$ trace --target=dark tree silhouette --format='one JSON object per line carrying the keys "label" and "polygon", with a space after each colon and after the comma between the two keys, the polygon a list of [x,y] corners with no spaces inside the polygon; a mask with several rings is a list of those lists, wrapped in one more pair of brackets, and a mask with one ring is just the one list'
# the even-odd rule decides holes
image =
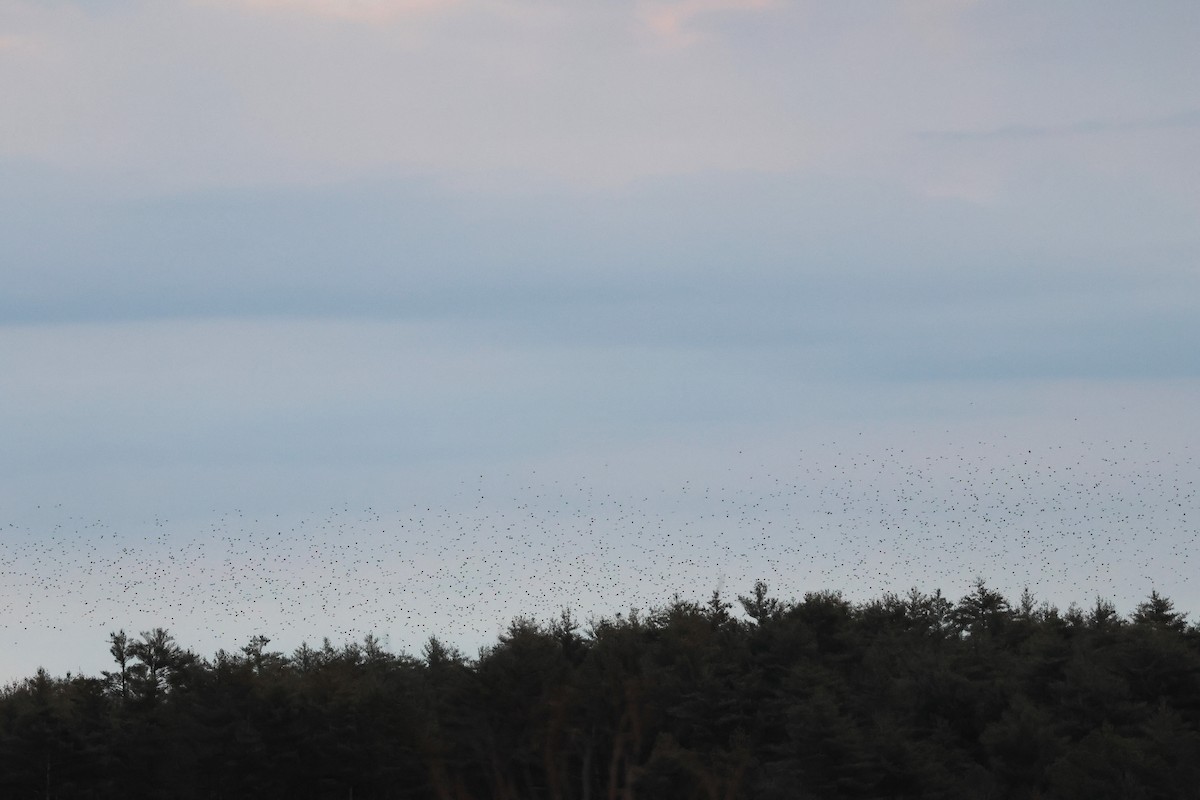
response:
{"label": "dark tree silhouette", "polygon": [[771,597],[763,581],[739,599],[742,617],[716,592],[703,604],[678,597],[661,607],[578,623],[568,611],[546,624],[520,617],[474,659],[431,637],[419,658],[388,652],[374,636],[343,645],[301,646],[289,656],[271,650],[264,634],[206,660],[182,648],[160,627],[131,640],[121,630],[107,639],[115,668],[101,677],[36,675],[0,689],[0,798],[122,799],[308,798],[579,800],[794,798],[1200,798],[1200,631],[1156,591],[1125,620],[1107,600],[1062,612],[1024,592],[1015,605],[979,580],[958,603],[917,590],[854,604],[836,591],[810,591],[798,602]]}

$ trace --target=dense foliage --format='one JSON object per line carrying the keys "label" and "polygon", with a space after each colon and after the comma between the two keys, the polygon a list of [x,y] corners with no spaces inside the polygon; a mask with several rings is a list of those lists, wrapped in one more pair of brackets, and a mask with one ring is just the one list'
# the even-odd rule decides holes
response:
{"label": "dense foliage", "polygon": [[579,625],[567,614],[547,625],[518,618],[496,644],[470,659],[432,638],[420,658],[389,653],[373,638],[345,646],[301,647],[289,656],[268,650],[269,640],[259,636],[238,651],[204,659],[180,648],[164,630],[110,637],[114,668],[99,677],[37,675],[0,692],[0,798],[468,798],[586,800],[645,798],[1167,798],[1200,797],[1200,631],[1155,593],[1126,620],[1108,602],[1061,612],[1026,595],[1013,604],[981,583],[958,602],[916,591],[856,605],[829,591],[782,603],[760,583],[741,603],[742,617],[716,593],[706,605],[677,599],[662,608]]}

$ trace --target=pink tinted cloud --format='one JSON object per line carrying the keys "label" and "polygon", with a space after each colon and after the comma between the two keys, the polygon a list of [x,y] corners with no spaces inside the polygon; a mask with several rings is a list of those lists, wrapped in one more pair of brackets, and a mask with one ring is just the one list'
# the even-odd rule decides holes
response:
{"label": "pink tinted cloud", "polygon": [[667,43],[677,45],[688,45],[704,37],[694,26],[697,18],[713,13],[726,12],[751,12],[767,10],[777,5],[776,0],[675,0],[668,2],[649,0],[639,5],[638,16],[642,24],[657,37]]}
{"label": "pink tinted cloud", "polygon": [[386,23],[405,16],[432,12],[458,5],[459,0],[203,0],[209,3],[262,11],[273,11],[297,13],[373,24]]}

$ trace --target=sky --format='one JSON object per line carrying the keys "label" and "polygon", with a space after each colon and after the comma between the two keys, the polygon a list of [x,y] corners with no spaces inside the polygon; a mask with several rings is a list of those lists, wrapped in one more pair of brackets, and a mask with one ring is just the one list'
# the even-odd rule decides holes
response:
{"label": "sky", "polygon": [[265,633],[283,651],[327,635],[337,643],[372,632],[412,653],[434,633],[473,652],[520,613],[545,618],[570,605],[582,618],[722,591],[744,594],[762,577],[784,598],[831,587],[858,599],[917,586],[961,597],[978,576],[1014,595],[1026,586],[1056,604],[1110,598],[1125,612],[1155,588],[1200,617],[1195,567],[1200,465],[1200,7],[1192,2],[786,2],[782,0],[182,0],[0,0],[0,677],[106,669],[108,631],[165,626],[203,655]]}

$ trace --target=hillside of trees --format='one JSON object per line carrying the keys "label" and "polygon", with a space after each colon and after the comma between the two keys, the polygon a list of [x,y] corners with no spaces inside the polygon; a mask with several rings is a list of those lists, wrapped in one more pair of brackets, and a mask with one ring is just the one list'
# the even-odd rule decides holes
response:
{"label": "hillside of trees", "polygon": [[788,798],[1200,798],[1200,630],[1156,593],[1125,618],[1105,601],[1061,611],[1028,596],[1010,601],[981,582],[958,602],[917,591],[854,605],[837,592],[813,592],[794,602],[772,598],[762,582],[734,605],[715,593],[707,604],[678,599],[644,613],[634,611],[581,624],[566,613],[549,624],[518,618],[496,642],[471,659],[432,638],[419,656],[389,653],[377,640],[276,653],[265,636],[208,659],[181,648],[165,630],[110,635],[112,669],[97,677],[36,675],[0,690],[0,798],[27,798],[278,798],[580,800]]}

